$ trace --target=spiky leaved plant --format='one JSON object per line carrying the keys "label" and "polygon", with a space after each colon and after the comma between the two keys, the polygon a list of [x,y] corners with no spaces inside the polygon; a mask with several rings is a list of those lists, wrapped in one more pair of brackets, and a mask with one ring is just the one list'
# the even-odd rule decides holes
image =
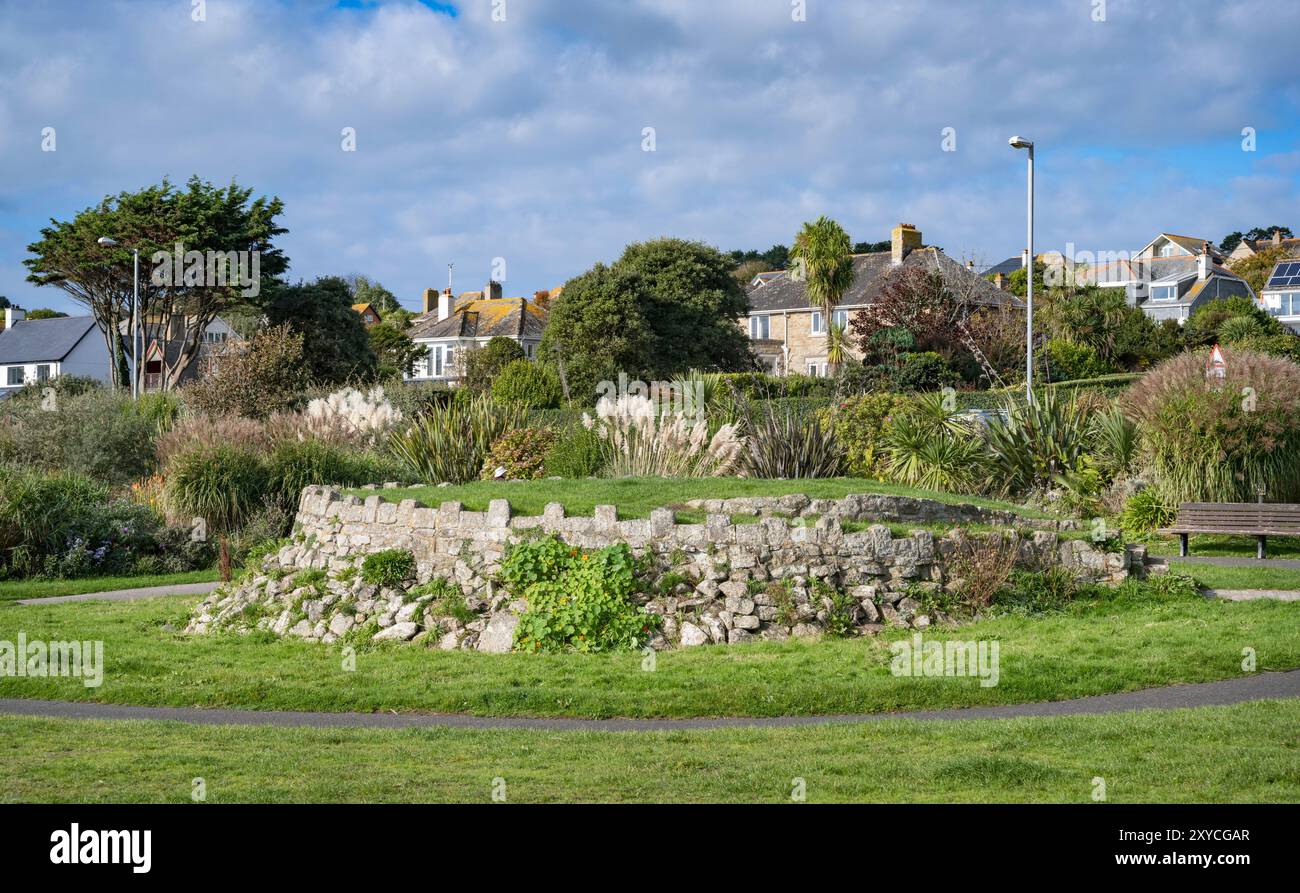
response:
{"label": "spiky leaved plant", "polygon": [[464,484],[477,478],[492,444],[505,433],[525,427],[528,410],[521,404],[498,405],[487,394],[467,400],[454,400],[427,410],[405,429],[390,433],[388,440],[389,451],[423,482]]}

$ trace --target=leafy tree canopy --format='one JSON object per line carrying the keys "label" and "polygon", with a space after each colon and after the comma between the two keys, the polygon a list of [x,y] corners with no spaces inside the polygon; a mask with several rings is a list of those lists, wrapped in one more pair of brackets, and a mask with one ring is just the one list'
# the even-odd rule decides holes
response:
{"label": "leafy tree canopy", "polygon": [[[38,241],[28,246],[28,282],[61,289],[94,315],[114,359],[115,383],[124,382],[127,346],[118,326],[130,316],[134,275],[132,249],[140,253],[139,313],[160,331],[181,332],[182,349],[166,358],[162,386],[172,388],[198,356],[202,335],[208,324],[222,311],[258,300],[287,269],[288,260],[272,240],[288,231],[275,223],[284,210],[279,198],[253,198],[253,190],[234,183],[219,187],[193,176],[182,190],[164,178],[160,185],[110,196],[66,221],[51,220]],[[184,252],[199,252],[204,259],[196,267],[183,256],[180,270],[174,260],[178,242]],[[117,246],[99,245],[101,236],[116,240]]]}
{"label": "leafy tree canopy", "polygon": [[346,281],[338,277],[324,277],[312,282],[278,286],[269,294],[264,310],[270,326],[285,325],[303,337],[303,356],[311,378],[318,384],[331,385],[353,380],[369,380],[377,373],[378,359],[371,347],[368,332],[359,315],[352,310],[353,294]]}
{"label": "leafy tree canopy", "polygon": [[1293,238],[1293,233],[1289,227],[1281,226],[1271,226],[1267,227],[1256,227],[1244,233],[1236,231],[1225,236],[1219,245],[1221,252],[1230,253],[1244,240],[1253,242],[1265,239],[1271,239],[1275,231],[1281,231],[1281,238]]}
{"label": "leafy tree canopy", "polygon": [[58,318],[66,318],[68,314],[48,308],[39,308],[31,311],[26,314],[26,318],[30,320],[36,320]]}

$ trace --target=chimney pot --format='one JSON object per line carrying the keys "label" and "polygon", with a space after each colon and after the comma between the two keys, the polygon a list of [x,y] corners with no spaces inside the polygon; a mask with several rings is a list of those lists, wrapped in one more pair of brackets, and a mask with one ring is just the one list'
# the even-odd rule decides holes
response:
{"label": "chimney pot", "polygon": [[1197,266],[1198,280],[1204,280],[1208,278],[1212,269],[1212,263],[1211,246],[1209,241],[1203,242],[1201,253],[1197,256]]}
{"label": "chimney pot", "polygon": [[483,295],[484,299],[493,300],[502,298],[502,284],[494,280],[490,280],[484,290]]}

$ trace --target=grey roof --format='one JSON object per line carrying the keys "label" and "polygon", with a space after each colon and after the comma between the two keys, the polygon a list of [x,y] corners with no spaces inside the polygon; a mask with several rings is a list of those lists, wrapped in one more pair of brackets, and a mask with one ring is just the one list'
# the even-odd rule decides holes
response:
{"label": "grey roof", "polygon": [[35,320],[22,320],[0,333],[0,365],[42,362],[55,362],[63,360],[96,325],[94,318],[89,316],[81,316]]}
{"label": "grey roof", "polygon": [[993,276],[1000,273],[1007,277],[1013,272],[1017,270],[1023,269],[1024,263],[1022,256],[1013,256],[983,271],[984,276]]}
{"label": "grey roof", "polygon": [[483,338],[501,336],[514,339],[540,338],[545,327],[548,314],[546,308],[522,298],[467,299],[459,303],[446,319],[439,320],[436,311],[414,318],[407,334],[411,339],[424,340],[447,338]]}
{"label": "grey roof", "polygon": [[[1020,306],[1021,302],[1014,295],[998,289],[991,283],[947,256],[937,248],[927,247],[910,251],[898,268],[893,267],[891,251],[853,255],[854,281],[838,303],[840,307],[864,306],[876,301],[888,273],[895,269],[935,269],[936,262],[945,276],[972,279],[978,303]],[[751,312],[758,313],[788,310],[806,310],[810,308],[804,283],[793,279],[788,271],[784,271],[763,286],[750,288],[747,293]]]}

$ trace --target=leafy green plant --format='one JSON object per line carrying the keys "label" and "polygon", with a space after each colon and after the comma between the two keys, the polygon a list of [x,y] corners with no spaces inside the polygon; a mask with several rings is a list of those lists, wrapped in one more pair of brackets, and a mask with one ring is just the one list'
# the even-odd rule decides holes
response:
{"label": "leafy green plant", "polygon": [[843,473],[845,458],[833,427],[826,425],[818,415],[789,401],[742,401],[740,405],[741,429],[745,436],[744,467],[752,477],[800,479],[838,476]]}
{"label": "leafy green plant", "polygon": [[907,399],[894,393],[869,393],[846,399],[833,409],[822,410],[818,415],[823,425],[833,430],[836,440],[844,448],[847,470],[856,477],[876,478],[884,475],[886,433],[894,414],[907,406]]}
{"label": "leafy green plant", "polygon": [[549,367],[524,359],[518,359],[508,363],[498,372],[491,385],[492,400],[502,404],[522,406],[528,409],[547,409],[559,406],[561,398],[561,389],[557,373]]}
{"label": "leafy green plant", "polygon": [[824,624],[825,633],[830,637],[843,638],[851,636],[855,629],[855,617],[858,607],[857,601],[845,592],[830,586],[821,580],[814,580],[812,587],[813,597],[819,598],[827,615]]}
{"label": "leafy green plant", "polygon": [[606,457],[602,439],[594,431],[578,426],[559,436],[547,453],[544,460],[544,475],[570,479],[577,479],[598,476],[605,465]]}
{"label": "leafy green plant", "polygon": [[998,607],[1017,613],[1033,614],[1048,613],[1065,609],[1080,593],[1082,588],[1068,569],[1060,566],[1054,566],[1042,571],[1012,571],[1007,585],[999,590],[991,601]]}
{"label": "leafy green plant", "polygon": [[169,514],[180,519],[202,518],[209,530],[219,534],[229,534],[264,506],[269,482],[267,469],[257,456],[233,446],[220,445],[191,450],[177,455],[168,466],[164,495]]}
{"label": "leafy green plant", "polygon": [[1300,375],[1300,366],[1287,360],[1233,347],[1222,347],[1225,365],[1223,378],[1206,378],[1206,351],[1181,355],[1165,362],[1133,385],[1123,401],[1127,413],[1140,426],[1146,451],[1150,454],[1152,479],[1163,500],[1172,505],[1184,502],[1254,502],[1262,489],[1269,502],[1300,502]]}
{"label": "leafy green plant", "polygon": [[1167,572],[1149,576],[1144,582],[1146,588],[1152,597],[1161,600],[1179,600],[1201,597],[1201,587],[1195,578],[1186,574],[1175,572]]}
{"label": "leafy green plant", "polygon": [[915,397],[894,413],[883,440],[886,453],[885,471],[889,479],[934,490],[964,492],[977,492],[986,478],[987,455],[976,428],[959,417],[950,402],[942,394],[924,394]]}
{"label": "leafy green plant", "polygon": [[1078,488],[1084,482],[1080,477],[1087,469],[1094,404],[1077,396],[1063,397],[1051,388],[1036,393],[1033,401],[1007,404],[1004,420],[992,420],[985,429],[985,439],[990,455],[990,480],[995,490],[1011,495],[1045,491],[1055,485]]}
{"label": "leafy green plant", "polygon": [[498,469],[505,469],[500,476],[508,480],[530,480],[542,477],[547,454],[558,438],[556,433],[548,428],[522,428],[503,435],[493,444],[484,463],[481,476],[485,481],[498,478]]}
{"label": "leafy green plant", "polygon": [[633,604],[631,597],[638,591],[637,562],[627,544],[619,544],[594,551],[574,549],[553,536],[512,545],[502,566],[501,577],[513,595],[524,598],[528,606],[515,633],[515,648],[530,652],[570,651],[599,652],[640,648],[659,620]]}
{"label": "leafy green plant", "polygon": [[1069,381],[1093,378],[1114,372],[1115,368],[1104,360],[1095,348],[1087,344],[1079,343],[1063,338],[1053,338],[1045,345],[1042,356],[1048,368],[1051,381]]}
{"label": "leafy green plant", "polygon": [[1147,487],[1128,498],[1120,518],[1120,523],[1123,530],[1137,534],[1148,534],[1157,529],[1167,527],[1173,523],[1176,517],[1176,506],[1168,504],[1154,488]]}
{"label": "leafy green plant", "polygon": [[506,433],[524,426],[528,411],[520,404],[496,404],[488,395],[451,401],[444,405],[430,408],[408,428],[389,435],[389,449],[420,480],[432,483],[464,483],[477,479],[493,443]]}
{"label": "leafy green plant", "polygon": [[400,586],[415,575],[415,558],[409,550],[389,549],[366,555],[361,567],[361,575],[365,583],[382,587],[395,588]]}

